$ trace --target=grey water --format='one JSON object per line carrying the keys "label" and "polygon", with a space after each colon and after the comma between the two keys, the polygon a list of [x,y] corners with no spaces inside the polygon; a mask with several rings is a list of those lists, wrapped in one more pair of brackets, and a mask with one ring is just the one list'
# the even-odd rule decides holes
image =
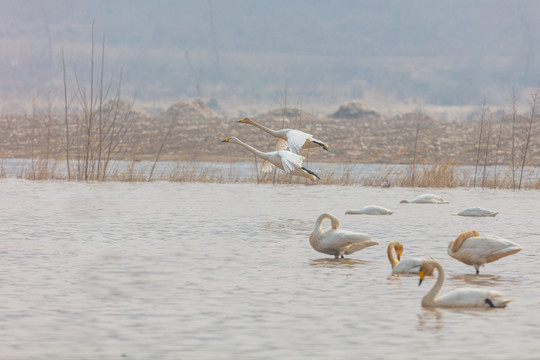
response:
{"label": "grey water", "polygon": [[[178,183],[168,182],[135,183],[115,182],[95,183],[52,181],[30,181],[10,178],[0,179],[0,359],[378,359],[457,358],[478,359],[539,358],[538,323],[540,319],[540,270],[537,257],[540,245],[540,191],[447,189],[377,188],[354,186],[331,186]],[[429,276],[420,287],[417,276],[391,276],[391,267],[386,255],[386,244],[399,239],[405,246],[403,257],[432,257],[440,261],[447,273],[442,293],[461,287],[482,287],[498,290],[515,300],[505,309],[422,309],[420,302],[436,280]],[[524,248],[521,252],[486,265],[476,277],[474,269],[447,256],[448,242],[469,228],[484,234],[494,234],[516,242]],[[317,217],[326,211],[339,217],[343,229],[371,234],[380,243],[339,260],[312,250],[308,240]],[[396,212],[390,216],[344,215],[344,211],[372,204],[384,206]],[[398,202],[428,192],[446,197],[451,204],[439,205],[404,204]],[[480,206],[501,212],[495,218],[468,218],[452,215],[470,206]]]}

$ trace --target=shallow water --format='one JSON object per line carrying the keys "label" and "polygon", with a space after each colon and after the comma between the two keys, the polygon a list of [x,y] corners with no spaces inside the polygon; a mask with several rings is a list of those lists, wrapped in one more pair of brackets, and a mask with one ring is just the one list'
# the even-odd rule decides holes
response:
{"label": "shallow water", "polygon": [[[441,190],[323,186],[157,183],[96,183],[35,182],[5,178],[0,181],[0,252],[3,266],[0,275],[0,359],[278,359],[368,359],[386,358],[413,359],[422,357],[479,359],[538,358],[539,351],[540,289],[537,284],[540,274],[537,259],[540,237],[538,221],[540,193],[536,191]],[[431,256],[441,261],[447,274],[442,293],[462,286],[495,288],[515,300],[505,309],[482,310],[422,309],[420,301],[436,280],[429,276],[419,288],[417,276],[390,276],[390,265],[386,256],[386,243],[398,239],[406,245],[403,257]],[[473,267],[462,264],[445,254],[448,242],[467,229],[475,229],[481,234],[495,234],[519,243],[525,250],[481,268],[481,276],[475,276]],[[307,241],[316,219],[324,211],[339,216],[342,228],[372,234],[382,245],[368,248],[339,261],[314,251]],[[399,200],[426,192],[435,192],[449,199],[450,205],[399,204]],[[344,215],[346,210],[372,204],[384,206],[396,211],[392,216]],[[467,218],[452,215],[472,205],[500,211],[496,218]]]}

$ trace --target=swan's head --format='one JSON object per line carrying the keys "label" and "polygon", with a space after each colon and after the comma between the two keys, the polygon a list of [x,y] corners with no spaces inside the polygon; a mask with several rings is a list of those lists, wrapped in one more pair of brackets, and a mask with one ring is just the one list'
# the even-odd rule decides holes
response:
{"label": "swan's head", "polygon": [[409,201],[407,200],[401,200],[400,203],[409,203]]}
{"label": "swan's head", "polygon": [[423,281],[425,276],[428,275],[432,275],[434,271],[435,267],[436,260],[430,259],[431,260],[427,260],[423,261],[421,265],[418,273],[419,275],[419,287]]}
{"label": "swan's head", "polygon": [[399,245],[401,246],[395,248],[396,253],[398,261],[400,261],[401,255],[402,257],[403,249],[403,245]]}
{"label": "swan's head", "polygon": [[253,124],[253,121],[249,118],[245,117],[247,118],[244,118],[238,121],[238,122],[242,123]]}
{"label": "swan's head", "polygon": [[238,142],[238,139],[235,137],[230,137],[221,141],[224,142],[230,142],[235,143],[233,142]]}
{"label": "swan's head", "polygon": [[393,248],[396,254],[398,261],[399,261],[401,257],[404,250],[403,244],[401,242],[397,241],[393,241],[388,244],[388,246],[389,250]]}

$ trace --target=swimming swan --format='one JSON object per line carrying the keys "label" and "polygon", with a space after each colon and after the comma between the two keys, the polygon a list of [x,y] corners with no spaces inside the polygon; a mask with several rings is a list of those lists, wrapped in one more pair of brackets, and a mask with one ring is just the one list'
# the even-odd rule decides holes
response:
{"label": "swimming swan", "polygon": [[[392,267],[392,275],[397,274],[418,274],[421,264],[424,259],[416,258],[412,258],[401,260],[401,256],[404,248],[402,243],[398,241],[393,241],[388,244],[387,251],[387,255]],[[432,275],[433,271],[431,273],[427,273],[424,275]],[[394,251],[397,256],[397,260],[394,254]]]}
{"label": "swimming swan", "polygon": [[505,307],[512,299],[505,299],[505,295],[497,291],[477,288],[460,288],[447,293],[437,298],[436,297],[440,290],[444,282],[445,273],[441,264],[433,259],[428,260],[424,260],[420,266],[419,277],[420,278],[419,285],[421,285],[425,275],[429,271],[437,269],[438,273],[437,281],[430,291],[424,296],[421,303],[423,307],[450,307],[454,308],[463,307]]}
{"label": "swimming swan", "polygon": [[415,203],[436,204],[448,204],[449,202],[442,197],[434,194],[424,194],[418,196],[412,200],[411,201],[405,200],[401,200],[400,203]]}
{"label": "swimming swan", "polygon": [[[316,222],[315,227],[309,238],[311,246],[317,251],[325,254],[334,255],[336,259],[363,249],[370,246],[379,245],[379,243],[372,240],[372,236],[361,233],[355,233],[350,231],[337,229],[340,224],[338,219],[334,216],[328,213],[324,213],[319,216]],[[324,219],[330,219],[332,228],[333,229],[323,230],[321,225]]]}
{"label": "swimming swan", "polygon": [[359,209],[349,210],[346,211],[345,214],[359,214],[378,215],[389,215],[393,214],[393,211],[385,208],[381,206],[374,205],[370,205]]}
{"label": "swimming swan", "polygon": [[277,167],[289,174],[307,178],[312,180],[321,179],[318,175],[302,166],[302,162],[306,158],[304,157],[289,151],[282,150],[270,152],[262,152],[241,141],[235,137],[231,137],[221,141],[224,142],[229,142],[239,144],[253,153],[260,158],[264,159],[261,170],[266,173],[271,171],[273,166]]}
{"label": "swimming swan", "polygon": [[476,274],[479,274],[479,268],[485,264],[495,261],[503,257],[519,252],[523,248],[516,243],[497,236],[481,236],[474,230],[470,230],[460,234],[455,240],[450,241],[447,251],[450,256],[468,265],[473,265],[476,270]]}
{"label": "swimming swan", "polygon": [[305,149],[317,147],[322,147],[324,150],[329,151],[327,144],[319,140],[314,139],[312,135],[298,130],[290,129],[272,130],[248,118],[237,121],[239,122],[253,125],[272,135],[273,136],[278,138],[276,145],[276,150],[284,150],[288,147],[292,153],[299,153],[301,149]]}
{"label": "swimming swan", "polygon": [[500,212],[496,212],[480,207],[471,207],[460,212],[456,215],[462,216],[477,217],[495,217]]}

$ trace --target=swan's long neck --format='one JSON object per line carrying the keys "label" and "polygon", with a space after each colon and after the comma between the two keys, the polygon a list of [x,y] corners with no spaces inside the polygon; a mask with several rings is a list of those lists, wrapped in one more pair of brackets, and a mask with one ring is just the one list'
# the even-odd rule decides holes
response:
{"label": "swan's long neck", "polygon": [[444,282],[445,273],[443,268],[441,264],[435,261],[430,263],[436,268],[438,273],[438,277],[436,282],[430,291],[423,297],[422,302],[422,306],[428,307],[434,304],[436,300],[435,298],[441,289]]}
{"label": "swan's long neck", "polygon": [[452,252],[455,252],[459,250],[465,240],[466,240],[470,237],[474,237],[478,234],[473,231],[468,231],[461,233],[457,238],[450,243],[450,248]]}
{"label": "swan's long neck", "polygon": [[324,219],[330,219],[332,223],[332,227],[336,229],[339,225],[339,220],[332,215],[327,213],[322,213],[324,214],[320,215],[316,221],[314,229],[309,238],[311,246],[317,250],[321,247],[321,242],[324,235],[326,231],[323,231],[322,227],[322,223]]}
{"label": "swan's long neck", "polygon": [[324,219],[330,219],[332,226],[332,228],[336,228],[339,227],[339,221],[336,217],[332,215],[327,213],[323,213],[323,214],[319,216],[316,222],[315,227],[321,234],[322,232],[322,223]]}
{"label": "swan's long neck", "polygon": [[251,152],[260,157],[264,159],[266,159],[267,158],[266,153],[262,152],[251,146],[237,139],[234,142],[242,146]]}
{"label": "swan's long neck", "polygon": [[390,243],[387,248],[387,255],[393,269],[399,262],[395,256],[395,245],[392,243]]}
{"label": "swan's long neck", "polygon": [[251,124],[254,126],[259,128],[275,137],[281,137],[280,133],[277,131],[264,126],[252,120],[251,120],[250,124]]}

